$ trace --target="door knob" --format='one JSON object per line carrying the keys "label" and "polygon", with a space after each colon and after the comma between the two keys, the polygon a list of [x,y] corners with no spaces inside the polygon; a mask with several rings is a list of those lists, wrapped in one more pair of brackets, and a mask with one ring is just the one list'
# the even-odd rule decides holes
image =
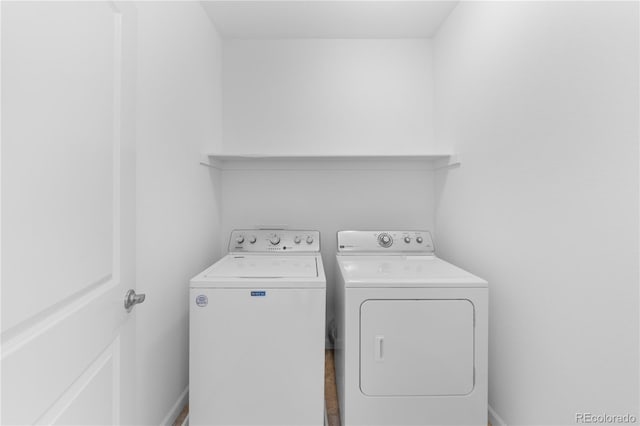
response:
{"label": "door knob", "polygon": [[136,304],[143,303],[145,299],[146,295],[144,294],[136,294],[134,289],[130,289],[126,294],[124,300],[124,307],[129,313]]}

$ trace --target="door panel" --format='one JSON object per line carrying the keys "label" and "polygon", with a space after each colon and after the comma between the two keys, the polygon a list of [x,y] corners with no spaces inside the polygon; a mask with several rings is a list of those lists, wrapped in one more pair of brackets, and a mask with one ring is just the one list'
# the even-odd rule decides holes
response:
{"label": "door panel", "polygon": [[53,326],[43,329],[31,328],[2,344],[2,376],[3,390],[2,394],[3,424],[20,424],[37,422],[51,404],[69,387],[79,378],[90,363],[104,352],[120,331],[122,319],[112,315],[111,311],[120,310],[122,306],[115,306],[111,300],[121,299],[118,288],[110,290],[111,295],[98,294],[93,301],[79,302],[77,311],[70,310],[64,319],[55,322]]}
{"label": "door panel", "polygon": [[474,306],[469,300],[367,300],[360,307],[360,386],[363,393],[370,396],[406,396],[461,395],[471,392],[474,383]]}
{"label": "door panel", "polygon": [[135,287],[135,58],[136,14],[133,5],[109,2],[2,2],[2,365],[2,424],[108,424],[133,423],[133,378],[135,314],[127,314],[122,305],[126,289]]}
{"label": "door panel", "polygon": [[[3,107],[3,156],[8,160],[3,163],[3,202],[9,206],[3,213],[3,237],[9,244],[3,260],[3,278],[8,282],[20,282],[24,284],[3,288],[2,323],[3,331],[96,283],[113,279],[114,267],[113,245],[114,235],[114,177],[118,164],[113,160],[119,139],[114,133],[114,102],[116,31],[120,31],[116,17],[108,4],[53,3],[20,6],[10,3],[3,5],[2,39],[3,71],[3,100],[9,101]],[[46,286],[28,285],[32,282],[47,282]],[[9,302],[13,300],[30,301],[20,304]],[[25,261],[32,265],[26,274]]]}
{"label": "door panel", "polygon": [[39,420],[36,424],[58,424],[62,425],[115,424],[119,423],[120,403],[118,396],[119,378],[121,373],[120,368],[120,342],[118,338],[86,370],[62,396]]}
{"label": "door panel", "polygon": [[[106,363],[100,365],[85,382],[86,386],[80,388],[76,394],[70,396],[71,401],[60,417],[56,420],[54,424],[59,425],[76,425],[80,426],[90,424],[101,424],[108,425],[117,423],[117,419],[114,415],[117,409],[114,399],[113,390],[113,386],[114,374],[118,373],[114,365],[113,358],[108,358]],[[95,404],[95,401],[102,401],[102,404]]]}

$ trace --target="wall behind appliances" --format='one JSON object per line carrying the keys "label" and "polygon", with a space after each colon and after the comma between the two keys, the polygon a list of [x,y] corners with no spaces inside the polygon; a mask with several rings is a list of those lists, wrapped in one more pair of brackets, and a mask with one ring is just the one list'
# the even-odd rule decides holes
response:
{"label": "wall behind appliances", "polygon": [[198,2],[139,2],[138,138],[137,153],[137,281],[138,291],[147,293],[147,301],[136,309],[138,317],[138,354],[137,371],[139,424],[170,424],[186,401],[188,379],[188,280],[219,257],[219,211],[218,178],[210,168],[198,166],[202,153],[217,149],[221,140],[220,40],[207,15]]}
{"label": "wall behind appliances", "polygon": [[233,153],[240,152],[278,154],[286,153],[305,154],[403,153],[428,152],[433,145],[433,91],[431,41],[424,39],[316,39],[237,40],[224,40],[223,67],[224,93],[224,150]]}
{"label": "wall behind appliances", "polygon": [[235,228],[254,227],[258,225],[287,225],[291,228],[316,229],[321,232],[321,247],[327,280],[327,325],[333,318],[333,305],[335,274],[336,232],[340,230],[388,227],[392,229],[433,229],[433,199],[434,179],[429,167],[420,162],[366,161],[362,162],[347,160],[342,162],[329,160],[316,160],[294,163],[289,162],[279,163],[274,160],[269,165],[261,164],[265,169],[256,169],[256,163],[238,162],[233,169],[222,172],[222,222],[224,251],[227,247],[229,232]]}
{"label": "wall behind appliances", "polygon": [[[431,42],[425,39],[306,39],[245,40],[223,40],[224,142],[223,150],[228,153],[321,155],[430,153],[433,148],[433,88]],[[379,228],[383,227],[433,229],[433,174],[430,166],[417,162],[400,162],[372,160],[317,160],[283,162],[273,161],[238,163],[222,173],[222,222],[224,251],[230,229],[260,225],[287,225],[294,228],[314,228],[321,231],[323,256],[328,283],[327,324],[333,319],[336,231],[343,229]]]}
{"label": "wall behind appliances", "polygon": [[463,167],[438,175],[436,224],[440,255],[490,281],[490,404],[494,411],[493,424],[501,424],[497,415],[508,424],[575,424],[577,412],[638,415],[638,313],[638,176],[639,102],[638,89],[639,33],[638,2],[460,2],[435,39],[437,137],[459,152]]}

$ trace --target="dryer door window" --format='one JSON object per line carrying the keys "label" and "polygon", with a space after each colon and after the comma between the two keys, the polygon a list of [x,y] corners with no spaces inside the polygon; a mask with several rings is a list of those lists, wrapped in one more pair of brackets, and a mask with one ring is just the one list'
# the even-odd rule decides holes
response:
{"label": "dryer door window", "polygon": [[474,389],[474,306],[468,299],[424,300],[367,300],[361,305],[360,316],[360,388],[363,393],[370,396],[411,396],[466,395]]}

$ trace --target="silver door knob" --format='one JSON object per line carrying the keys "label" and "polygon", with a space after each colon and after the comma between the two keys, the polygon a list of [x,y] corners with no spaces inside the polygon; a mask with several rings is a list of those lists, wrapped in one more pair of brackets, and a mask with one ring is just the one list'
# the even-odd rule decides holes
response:
{"label": "silver door knob", "polygon": [[136,294],[134,289],[130,289],[126,294],[124,300],[124,307],[129,313],[136,304],[143,303],[146,297],[146,294]]}

